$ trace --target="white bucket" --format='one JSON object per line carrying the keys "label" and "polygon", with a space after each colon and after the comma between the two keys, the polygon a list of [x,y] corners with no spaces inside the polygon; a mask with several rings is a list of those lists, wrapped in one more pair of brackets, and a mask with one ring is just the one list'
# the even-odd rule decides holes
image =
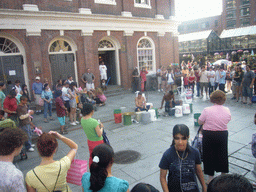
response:
{"label": "white bucket", "polygon": [[151,109],[153,107],[153,103],[146,103],[146,107],[147,106],[149,105]]}
{"label": "white bucket", "polygon": [[151,121],[156,121],[157,117],[156,119],[156,113],[154,109],[148,110],[149,114],[150,112],[151,117]]}
{"label": "white bucket", "polygon": [[144,112],[135,112],[135,119],[139,122],[141,122],[142,114]]}
{"label": "white bucket", "polygon": [[190,105],[188,104],[183,104],[183,114],[190,114]]}
{"label": "white bucket", "polygon": [[143,112],[141,116],[141,123],[143,124],[147,124],[151,122],[151,116],[149,112]]}
{"label": "white bucket", "polygon": [[182,106],[175,106],[175,117],[182,117],[183,115],[182,110]]}
{"label": "white bucket", "polygon": [[193,99],[193,97],[192,99],[193,94],[192,90],[187,90],[186,93],[186,102],[190,104],[191,102],[192,104]]}

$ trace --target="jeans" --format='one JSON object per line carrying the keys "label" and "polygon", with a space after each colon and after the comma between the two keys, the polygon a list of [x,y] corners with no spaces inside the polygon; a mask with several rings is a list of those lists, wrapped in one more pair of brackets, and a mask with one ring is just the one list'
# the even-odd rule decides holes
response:
{"label": "jeans", "polygon": [[211,84],[210,82],[209,85],[209,96],[210,96],[214,89],[214,88]]}
{"label": "jeans", "polygon": [[198,82],[196,83],[197,91],[197,97],[201,96],[200,95],[200,82]]}
{"label": "jeans", "polygon": [[52,103],[49,103],[45,101],[44,104],[44,118],[47,118],[47,113],[49,109],[49,116],[52,117]]}
{"label": "jeans", "polygon": [[219,84],[219,90],[223,91],[224,93],[225,91],[225,84]]}
{"label": "jeans", "polygon": [[217,89],[219,85],[219,83],[217,82],[215,82],[214,90],[218,90]]}
{"label": "jeans", "polygon": [[28,141],[25,142],[25,147],[27,150],[31,148],[32,140],[32,131],[29,124],[27,125],[21,126],[21,129],[25,131],[28,137]]}

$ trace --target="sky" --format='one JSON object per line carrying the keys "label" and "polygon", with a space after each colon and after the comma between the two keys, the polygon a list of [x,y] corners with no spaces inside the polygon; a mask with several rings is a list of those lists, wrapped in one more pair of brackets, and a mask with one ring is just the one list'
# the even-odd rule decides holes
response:
{"label": "sky", "polygon": [[190,20],[207,17],[218,15],[220,15],[222,11],[222,0],[175,0],[175,8],[176,18],[181,21],[185,21]]}

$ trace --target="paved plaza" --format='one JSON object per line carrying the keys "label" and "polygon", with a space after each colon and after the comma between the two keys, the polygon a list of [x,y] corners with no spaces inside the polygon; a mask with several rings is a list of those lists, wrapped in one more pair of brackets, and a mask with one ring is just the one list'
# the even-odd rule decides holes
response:
{"label": "paved plaza", "polygon": [[[190,130],[190,139],[192,140],[196,134],[198,127],[194,127],[194,115],[190,114],[179,118],[160,116],[158,120],[146,125],[134,123],[128,126],[121,124],[115,124],[114,119],[113,110],[122,107],[127,107],[123,110],[127,112],[132,112],[135,108],[134,100],[136,95],[130,92],[129,94],[114,96],[108,98],[106,106],[98,108],[93,117],[99,119],[103,122],[108,137],[115,152],[126,150],[133,150],[139,152],[141,155],[139,160],[130,164],[114,164],[112,170],[112,174],[117,177],[128,181],[130,185],[130,189],[139,182],[145,182],[151,184],[161,191],[162,191],[159,179],[159,169],[158,165],[161,158],[166,149],[168,149],[172,141],[172,129],[175,124],[186,124]],[[255,159],[251,153],[251,143],[252,134],[256,132],[256,127],[253,122],[256,104],[250,106],[231,100],[231,94],[227,94],[228,99],[225,104],[230,109],[232,116],[232,121],[228,124],[229,134],[229,163],[230,173],[236,173],[241,174],[253,182],[255,179],[251,171],[254,167]],[[89,159],[89,152],[87,144],[87,139],[80,125],[74,126],[69,126],[69,133],[67,137],[75,141],[79,146],[77,158],[87,160]],[[17,157],[15,163],[18,167],[25,175],[31,169],[40,164],[40,158],[37,152],[28,153],[28,159],[21,161]],[[48,123],[44,123],[42,114],[34,117],[34,123],[38,126],[42,126],[45,132],[52,130],[59,130],[59,124],[55,112],[53,112],[55,120]],[[204,108],[212,105],[209,100],[204,99],[195,98],[193,102],[193,113],[201,113]],[[148,92],[148,102],[153,103],[155,107],[159,108],[163,94],[156,92]],[[68,147],[59,140],[59,147],[55,159],[59,159],[65,155],[68,151]],[[69,185],[74,192],[81,191],[81,186]]]}

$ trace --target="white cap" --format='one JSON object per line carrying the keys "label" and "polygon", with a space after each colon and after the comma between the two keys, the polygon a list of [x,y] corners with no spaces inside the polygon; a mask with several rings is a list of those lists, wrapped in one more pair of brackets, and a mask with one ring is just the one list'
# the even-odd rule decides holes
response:
{"label": "white cap", "polygon": [[34,79],[38,80],[36,79],[40,80],[40,77],[38,76]]}

